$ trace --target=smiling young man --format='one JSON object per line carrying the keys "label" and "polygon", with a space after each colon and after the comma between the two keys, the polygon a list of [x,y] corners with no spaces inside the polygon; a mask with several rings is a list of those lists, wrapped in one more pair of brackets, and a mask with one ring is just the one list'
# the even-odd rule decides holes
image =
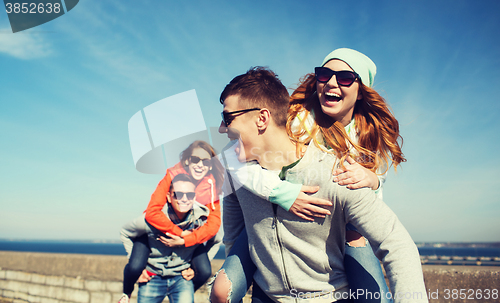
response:
{"label": "smiling young man", "polygon": [[[246,225],[250,257],[257,269],[254,275],[254,302],[304,302],[309,301],[348,302],[355,297],[350,292],[343,265],[346,222],[350,222],[368,238],[377,256],[383,261],[396,302],[427,302],[418,251],[412,239],[392,211],[368,188],[350,190],[333,182],[332,171],[338,160],[333,154],[325,153],[313,144],[297,154],[295,145],[287,135],[285,127],[289,100],[287,90],[272,71],[258,66],[233,79],[221,94],[224,120],[219,129],[220,133],[226,133],[230,139],[238,139],[238,145],[235,149],[240,161],[258,161],[261,166],[279,175],[281,179],[300,184],[319,186],[320,190],[314,196],[326,199],[334,204],[327,209],[332,213],[323,218],[315,218],[313,222],[302,219],[258,196],[244,187],[234,188],[230,173],[223,187],[225,199],[223,204],[224,240],[228,252]],[[240,282],[227,274],[232,269],[225,266],[215,280],[212,295],[212,302],[225,302],[227,293],[219,292],[218,285],[230,283],[230,289]]]}

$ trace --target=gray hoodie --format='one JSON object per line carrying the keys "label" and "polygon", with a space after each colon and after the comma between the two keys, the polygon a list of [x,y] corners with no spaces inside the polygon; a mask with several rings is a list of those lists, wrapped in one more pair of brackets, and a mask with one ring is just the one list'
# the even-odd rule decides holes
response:
{"label": "gray hoodie", "polygon": [[[331,302],[344,298],[355,298],[349,294],[348,284],[343,265],[346,221],[352,223],[369,241],[377,257],[383,261],[395,302],[428,302],[425,288],[418,250],[408,233],[396,216],[383,201],[379,200],[374,192],[368,188],[350,190],[333,182],[332,169],[336,163],[335,157],[320,150],[312,143],[298,164],[286,172],[286,180],[295,183],[320,186],[320,190],[313,195],[332,201],[331,215],[324,218],[316,218],[313,222],[304,220],[265,200],[256,196],[245,188],[239,188],[232,194],[225,196],[223,203],[224,243],[229,250],[245,225],[248,234],[250,255],[257,269],[253,279],[275,302],[304,302],[298,298],[315,298],[307,301],[323,301]],[[232,192],[230,178],[226,178],[223,191]]]}

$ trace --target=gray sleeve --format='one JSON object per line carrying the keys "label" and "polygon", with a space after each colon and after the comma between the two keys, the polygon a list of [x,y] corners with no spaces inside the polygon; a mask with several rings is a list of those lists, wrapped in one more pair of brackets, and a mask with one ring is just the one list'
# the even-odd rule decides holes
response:
{"label": "gray sleeve", "polygon": [[219,250],[222,243],[223,232],[222,227],[215,236],[215,237],[208,241],[207,243],[207,247],[208,249],[207,254],[209,258],[210,261],[212,261],[216,255]]}
{"label": "gray sleeve", "polygon": [[120,232],[120,237],[123,244],[127,253],[127,256],[129,259],[132,251],[133,243],[133,239],[142,235],[146,234],[148,230],[145,219],[144,214],[127,223],[123,226]]}
{"label": "gray sleeve", "polygon": [[223,227],[224,233],[223,242],[225,246],[226,257],[233,245],[236,240],[245,226],[243,216],[236,194],[232,194],[225,197],[223,201]]}
{"label": "gray sleeve", "polygon": [[227,256],[232,246],[245,226],[243,214],[237,197],[233,190],[234,186],[231,186],[231,182],[229,181],[231,177],[226,174],[223,186],[224,196],[222,205],[223,209],[222,213],[223,217],[223,232],[224,230],[223,242],[225,246],[225,251]]}
{"label": "gray sleeve", "polygon": [[349,190],[342,186],[339,191],[340,198],[345,202],[344,207],[344,213],[346,217],[346,222],[350,222],[357,228],[359,232],[369,240],[375,254],[383,263],[388,278],[390,283],[390,287],[394,297],[394,302],[428,302],[423,277],[422,269],[418,250],[414,242],[409,234],[392,210],[381,200],[377,198],[375,193],[370,189]]}

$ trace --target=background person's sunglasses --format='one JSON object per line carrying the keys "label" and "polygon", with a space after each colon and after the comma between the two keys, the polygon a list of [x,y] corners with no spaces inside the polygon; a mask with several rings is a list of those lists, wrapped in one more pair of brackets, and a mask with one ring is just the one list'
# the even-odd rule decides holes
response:
{"label": "background person's sunglasses", "polygon": [[203,165],[209,167],[211,163],[211,159],[202,159],[196,156],[190,156],[189,161],[194,164],[198,164],[201,160]]}
{"label": "background person's sunglasses", "polygon": [[193,200],[195,196],[195,192],[186,192],[174,191],[173,194],[176,200],[181,200],[185,194],[188,200]]}
{"label": "background person's sunglasses", "polygon": [[328,68],[324,67],[315,67],[315,77],[318,82],[325,83],[329,81],[334,74],[336,76],[337,84],[341,86],[350,86],[359,76],[358,74],[352,71],[334,71]]}
{"label": "background person's sunglasses", "polygon": [[235,116],[233,115],[240,113],[246,113],[251,111],[260,110],[262,110],[259,108],[253,108],[249,109],[241,110],[229,112],[221,112],[222,121],[223,121],[226,127],[230,127],[229,126],[235,118]]}

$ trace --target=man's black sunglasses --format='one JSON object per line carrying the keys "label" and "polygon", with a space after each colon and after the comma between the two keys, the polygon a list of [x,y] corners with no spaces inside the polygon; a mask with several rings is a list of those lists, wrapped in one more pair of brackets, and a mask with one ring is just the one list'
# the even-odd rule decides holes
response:
{"label": "man's black sunglasses", "polygon": [[186,192],[174,191],[173,194],[176,200],[181,200],[186,194],[187,200],[193,200],[195,196],[195,192]]}
{"label": "man's black sunglasses", "polygon": [[235,114],[240,114],[250,112],[250,111],[261,110],[260,108],[253,108],[249,109],[241,110],[229,112],[221,112],[222,120],[227,128],[229,126],[235,118]]}
{"label": "man's black sunglasses", "polygon": [[329,81],[334,74],[336,76],[337,84],[340,86],[350,86],[355,80],[359,78],[358,74],[352,71],[346,71],[348,70],[340,71],[334,71],[326,67],[315,67],[315,77],[318,82],[325,83]]}

